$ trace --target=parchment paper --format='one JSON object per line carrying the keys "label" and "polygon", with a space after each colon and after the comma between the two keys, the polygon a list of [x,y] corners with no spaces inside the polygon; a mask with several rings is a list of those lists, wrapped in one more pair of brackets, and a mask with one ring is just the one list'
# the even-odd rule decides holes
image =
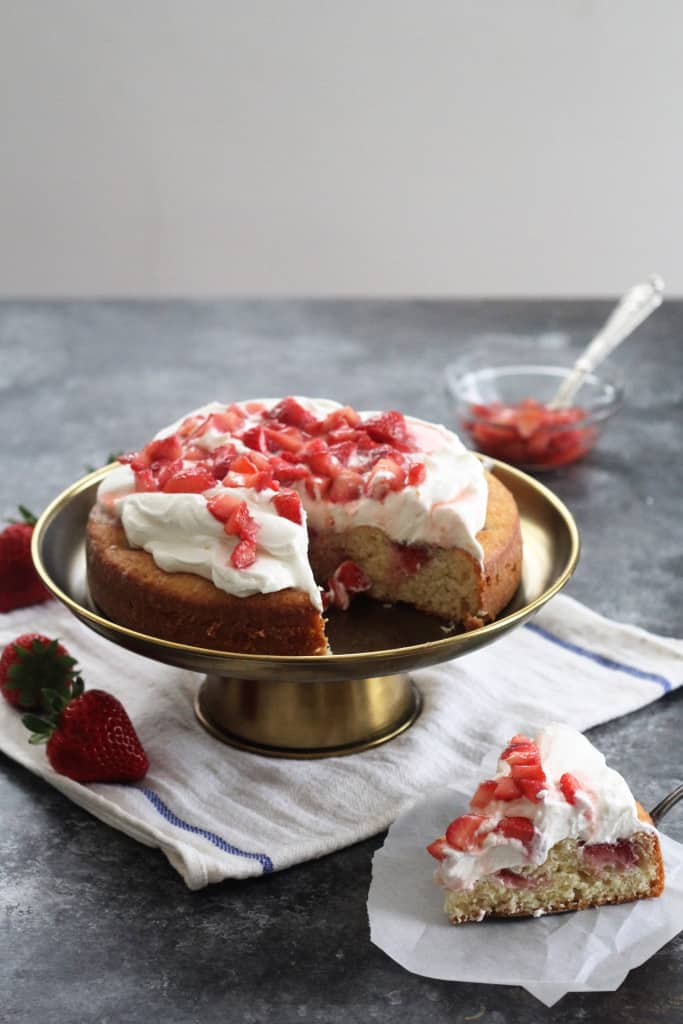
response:
{"label": "parchment paper", "polygon": [[441,833],[451,820],[467,810],[469,794],[450,787],[419,803],[398,818],[391,827],[383,847],[375,854],[368,906],[372,941],[402,966],[415,974],[446,980],[522,986],[549,1007],[570,991],[615,991],[631,969],[642,964],[683,929],[683,846],[660,834],[666,873],[666,892],[657,899],[530,919],[497,921],[451,926],[443,910],[443,890],[432,881],[434,862],[424,847]]}

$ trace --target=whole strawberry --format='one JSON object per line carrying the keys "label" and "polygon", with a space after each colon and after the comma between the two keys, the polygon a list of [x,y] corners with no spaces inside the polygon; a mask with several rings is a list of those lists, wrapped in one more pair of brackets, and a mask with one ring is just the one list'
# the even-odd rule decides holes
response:
{"label": "whole strawberry", "polygon": [[72,696],[65,697],[53,691],[43,690],[43,703],[48,711],[40,717],[30,714],[23,717],[24,724],[35,733],[28,742],[35,743],[47,742],[47,757],[55,771],[81,783],[96,782],[130,782],[140,780],[147,772],[149,765],[147,757],[133,726],[121,702],[110,694],[96,689],[83,692],[83,681],[79,679],[74,683]]}
{"label": "whole strawberry", "polygon": [[70,694],[77,675],[76,662],[58,641],[36,633],[29,633],[20,636],[5,647],[0,658],[0,691],[5,699],[14,706],[23,710],[35,710],[41,706],[41,690],[48,689],[66,695]]}
{"label": "whole strawberry", "polygon": [[30,550],[31,538],[36,520],[28,510],[21,506],[19,507],[23,522],[13,522],[0,533],[0,612],[8,612],[18,608],[41,603],[50,599],[51,595],[39,578],[33,563]]}

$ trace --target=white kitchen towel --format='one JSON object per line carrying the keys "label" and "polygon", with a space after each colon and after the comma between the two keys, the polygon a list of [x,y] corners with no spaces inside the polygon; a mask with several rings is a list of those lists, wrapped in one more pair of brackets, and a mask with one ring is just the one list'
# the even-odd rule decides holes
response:
{"label": "white kitchen towel", "polygon": [[0,647],[24,632],[37,631],[61,639],[80,664],[87,687],[104,689],[122,699],[149,756],[150,771],[140,784],[78,784],[52,771],[42,746],[29,746],[19,712],[0,699],[0,749],[102,820],[147,845],[159,847],[193,890],[229,877],[241,878],[281,869],[328,853],[381,831],[418,799],[468,774],[515,732],[532,732],[549,721],[562,721],[582,730],[640,708],[683,684],[683,641],[660,637],[603,618],[567,596],[556,596],[533,620],[480,650],[437,667],[413,674],[424,698],[424,709],[418,721],[400,737],[371,751],[313,762],[265,758],[233,749],[208,736],[195,719],[192,702],[201,677],[133,654],[91,632],[55,601],[0,616]]}

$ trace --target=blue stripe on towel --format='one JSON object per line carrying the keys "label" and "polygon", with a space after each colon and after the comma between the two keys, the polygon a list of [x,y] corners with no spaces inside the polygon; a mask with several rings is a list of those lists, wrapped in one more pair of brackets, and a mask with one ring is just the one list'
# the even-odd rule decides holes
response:
{"label": "blue stripe on towel", "polygon": [[191,825],[178,817],[163,801],[154,791],[146,787],[139,787],[139,791],[145,796],[156,810],[171,824],[186,831],[203,837],[224,852],[234,855],[257,860],[262,864],[264,873],[273,872],[273,865],[271,860],[265,853],[254,853],[241,850],[227,842],[219,836],[205,829]]}
{"label": "blue stripe on towel", "polygon": [[534,623],[526,623],[526,628],[563,648],[581,656],[585,657],[606,668],[624,673],[640,679],[656,683],[661,687],[664,693],[670,692],[673,688],[673,684],[663,676],[641,670],[633,666],[624,664],[560,638]]}

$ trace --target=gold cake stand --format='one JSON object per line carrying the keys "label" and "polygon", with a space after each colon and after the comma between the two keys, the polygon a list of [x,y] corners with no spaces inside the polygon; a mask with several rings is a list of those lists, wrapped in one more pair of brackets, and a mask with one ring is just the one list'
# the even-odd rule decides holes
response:
{"label": "gold cake stand", "polygon": [[493,641],[526,620],[565,585],[578,562],[579,534],[570,512],[551,491],[521,471],[488,459],[491,470],[513,494],[520,512],[524,549],[522,582],[513,600],[494,623],[466,632],[447,628],[441,621],[403,605],[387,606],[359,596],[347,612],[331,611],[326,629],[333,654],[321,657],[265,656],[221,652],[177,643],[127,629],[101,614],[91,601],[87,585],[85,555],[85,525],[100,482],[112,467],[105,467],[77,481],[52,502],[38,520],[32,539],[33,560],[46,586],[84,624],[111,641],[140,655],[207,675],[198,690],[195,705],[196,717],[209,732],[226,743],[263,755],[300,758],[315,758],[357,752],[390,740],[413,724],[421,709],[420,694],[407,673],[458,657]]}

